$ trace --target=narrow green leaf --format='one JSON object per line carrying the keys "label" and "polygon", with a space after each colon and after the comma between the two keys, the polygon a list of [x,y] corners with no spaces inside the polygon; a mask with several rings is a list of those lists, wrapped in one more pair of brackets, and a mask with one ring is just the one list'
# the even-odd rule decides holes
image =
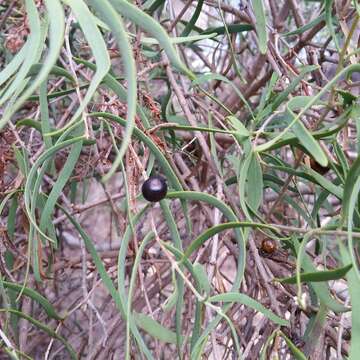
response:
{"label": "narrow green leaf", "polygon": [[353,194],[354,186],[355,188],[356,183],[360,176],[360,156],[358,156],[351,166],[345,181],[343,199],[342,213],[341,214],[343,225],[348,219],[349,218],[352,222],[352,214],[350,214],[350,205]]}
{"label": "narrow green leaf", "polygon": [[345,68],[332,78],[316,95],[311,97],[311,100],[307,104],[291,122],[287,127],[271,140],[267,142],[256,147],[255,151],[259,152],[263,152],[270,149],[276,142],[282,139],[285,135],[292,127],[305,113],[309,108],[320,100],[331,88],[337,81],[345,76],[350,73],[356,72],[360,72],[360,64],[352,64]]}
{"label": "narrow green leaf", "polygon": [[159,8],[165,3],[165,0],[146,0],[143,5],[144,10],[145,10],[150,14],[151,14],[157,10]]}
{"label": "narrow green leaf", "polygon": [[[341,304],[337,301],[331,296],[330,291],[326,283],[319,282],[312,282],[311,285],[319,299],[322,304],[327,306],[330,309],[335,312],[346,312],[350,310],[350,309]],[[316,269],[312,262],[310,257],[304,252],[305,247],[305,243],[306,239],[303,239],[301,250],[300,249],[300,245],[297,239],[294,237],[292,240],[297,252],[299,252],[298,256],[297,265],[299,264],[303,268],[305,272],[310,273],[316,272]]]}
{"label": "narrow green leaf", "polygon": [[196,238],[187,248],[184,254],[184,258],[189,258],[191,255],[193,253],[203,245],[208,239],[221,232],[228,229],[237,228],[254,228],[267,229],[271,230],[275,232],[278,230],[270,225],[258,223],[248,222],[235,222],[231,221],[226,223],[220,224],[213,227],[209,228]]}
{"label": "narrow green leaf", "polygon": [[354,268],[357,266],[356,262],[354,263],[348,251],[343,243],[339,240],[339,248],[343,263],[353,262],[353,268],[348,272],[346,276],[350,295],[352,312],[351,313],[351,338],[349,360],[357,360],[360,353],[360,317],[358,316],[360,309],[360,286],[358,278]]}
{"label": "narrow green leaf", "polygon": [[137,83],[135,62],[129,41],[123,22],[121,18],[107,0],[103,0],[101,3],[95,0],[91,0],[90,3],[105,20],[109,26],[117,41],[117,44],[122,56],[128,88],[127,101],[127,122],[124,136],[116,157],[108,173],[103,178],[104,182],[108,181],[118,168],[121,162],[130,142],[135,122],[137,95]]}
{"label": "narrow green leaf", "polygon": [[[236,221],[237,219],[235,215],[227,205],[213,196],[203,193],[191,191],[171,192],[167,194],[167,198],[177,198],[184,200],[203,201],[213,206],[216,206],[225,216],[230,221]],[[235,229],[235,233],[239,249],[239,255],[237,263],[237,272],[232,285],[231,291],[237,291],[241,283],[244,274],[246,253],[245,239],[249,236],[245,230],[245,234],[240,231]],[[219,323],[223,319],[223,315],[218,314],[208,325],[200,337],[198,337],[193,347],[192,353],[198,354],[202,347],[204,342],[212,331]],[[221,310],[222,314],[225,314],[232,304],[231,303],[224,305]]]}
{"label": "narrow green leaf", "polygon": [[[233,212],[224,202],[220,201],[215,197],[209,194],[192,191],[178,191],[174,192],[170,192],[167,194],[167,198],[171,199],[175,198],[187,200],[198,201],[203,201],[209,204],[218,208],[230,222],[237,222],[237,218]],[[238,229],[234,229],[237,241],[239,247],[239,251],[238,266],[236,275],[233,284],[232,291],[237,291],[243,277],[245,266],[246,247],[245,242],[245,236],[243,232]]]}
{"label": "narrow green leaf", "polygon": [[198,0],[196,8],[190,20],[185,27],[181,34],[181,36],[185,37],[189,35],[196,23],[201,13],[201,11],[203,6],[204,0]]}
{"label": "narrow green leaf", "polygon": [[[181,333],[183,328],[182,323],[182,317],[184,302],[184,280],[177,273],[176,279],[176,283],[178,295],[176,306],[175,326],[176,328],[176,343],[179,356],[181,352],[182,338]],[[178,229],[176,221],[171,211],[167,200],[164,199],[160,201],[160,205],[165,219],[167,224],[170,231],[172,241],[176,249],[180,252],[182,252],[182,241]],[[184,270],[182,264],[180,264],[180,271]],[[187,220],[190,225],[190,220],[187,219]],[[186,211],[183,212],[186,214]],[[184,216],[187,218],[187,215]]]}
{"label": "narrow green leaf", "polygon": [[62,191],[66,185],[76,165],[80,155],[83,145],[82,141],[79,141],[73,145],[71,149],[67,159],[60,172],[56,181],[53,185],[50,193],[42,210],[41,214],[39,228],[45,233],[51,222],[51,215],[52,215],[57,201]]}
{"label": "narrow green leaf", "polygon": [[287,320],[283,319],[276,315],[271,311],[266,308],[261,304],[257,301],[244,294],[232,292],[228,292],[210,297],[207,301],[212,302],[235,302],[243,304],[261,313],[273,322],[281,326],[289,326],[289,322]]}
{"label": "narrow green leaf", "polygon": [[[168,163],[162,152],[161,152],[156,144],[154,144],[150,137],[149,137],[143,132],[139,129],[135,127],[133,132],[134,136],[138,138],[141,141],[145,143],[156,157],[168,177],[168,179],[176,190],[182,190],[182,186],[174,172]],[[92,116],[107,119],[114,121],[118,123],[123,126],[126,126],[126,120],[112,114],[108,113],[97,112],[90,115]]]}
{"label": "narrow green leaf", "polygon": [[[194,42],[212,38],[216,36],[216,33],[212,33],[208,34],[202,34],[190,36],[182,37],[174,37],[170,38],[171,45],[172,44],[179,44],[194,43]],[[141,44],[152,45],[159,44],[159,41],[155,38],[151,38],[145,37],[141,39]],[[131,36],[135,37],[134,35]]]}
{"label": "narrow green leaf", "polygon": [[343,197],[343,190],[342,186],[336,185],[332,182],[326,179],[326,178],[310,168],[304,167],[302,171],[297,171],[292,168],[283,166],[276,166],[270,165],[269,167],[275,170],[283,171],[289,174],[292,174],[299,177],[307,180],[313,183],[320,185],[324,189],[328,191],[340,199],[344,198]]}
{"label": "narrow green leaf", "polygon": [[[132,270],[130,281],[128,297],[126,313],[126,317],[128,320],[131,316],[131,312],[132,298],[135,287],[138,270],[141,259],[146,246],[154,237],[154,232],[149,232],[142,241],[138,251],[133,265]],[[126,326],[126,335],[127,339],[126,344],[126,359],[130,359],[130,323],[131,322],[127,321]]]}
{"label": "narrow green leaf", "polygon": [[[19,94],[26,85],[27,81],[24,81],[32,65],[37,62],[40,56],[39,50],[43,45],[41,42],[42,32],[40,18],[35,4],[33,0],[26,0],[25,5],[27,16],[29,22],[30,32],[29,37],[26,44],[23,48],[26,52],[23,60],[21,51],[18,59],[14,66],[14,64],[5,72],[3,81],[6,81],[15,69],[15,65],[19,65],[20,60],[22,63],[15,77],[10,84],[1,95],[0,102],[0,106],[3,104],[15,93]],[[4,126],[10,117],[0,120],[0,129]],[[14,102],[15,98],[11,101]]]}
{"label": "narrow green leaf", "polygon": [[236,133],[233,135],[236,135],[236,138],[240,144],[244,141],[249,138],[251,134],[250,133],[243,124],[243,123],[234,116],[229,116],[226,118],[236,130]]}
{"label": "narrow green leaf", "polygon": [[280,331],[279,333],[284,339],[289,348],[294,356],[296,360],[307,360],[306,356],[296,347],[293,343],[284,333]]}
{"label": "narrow green leaf", "polygon": [[29,297],[35,302],[42,306],[48,315],[48,316],[53,318],[57,320],[62,320],[66,317],[58,315],[56,311],[52,305],[47,299],[37,292],[32,289],[27,287],[23,288],[22,285],[15,283],[4,281],[2,283],[4,287],[12,290],[19,293],[22,289],[23,294]]}
{"label": "narrow green leaf", "polygon": [[[107,74],[104,78],[103,83],[113,91],[120,99],[121,100],[125,102],[127,99],[127,92],[123,85],[119,82],[116,78],[109,74]],[[145,128],[147,129],[151,127],[150,123],[146,115],[144,110],[137,104],[136,103],[137,114],[140,118]],[[84,65],[89,68],[93,70],[96,70],[96,66],[93,64],[89,62],[82,59],[76,58],[75,59],[76,62]]]}
{"label": "narrow green leaf", "polygon": [[[299,118],[299,120],[293,123],[292,129],[299,141],[318,163],[322,166],[326,167],[328,164],[328,160],[324,152],[318,143],[304,125]],[[293,117],[296,118],[296,114],[292,111],[295,110],[293,109],[306,107],[307,104],[311,101],[311,97],[299,96],[295,97],[288,102],[287,107],[288,110]]]}
{"label": "narrow green leaf", "polygon": [[163,342],[167,343],[176,344],[176,334],[163,326],[153,319],[146,315],[138,313],[134,313],[133,317],[138,326],[148,333],[148,334],[157,339]]}
{"label": "narrow green leaf", "polygon": [[320,23],[325,20],[325,13],[324,13],[319,16],[305,25],[293,31],[292,31],[282,34],[284,37],[296,35],[301,34],[310,29],[311,29],[316,26]]}
{"label": "narrow green leaf", "polygon": [[197,263],[193,265],[194,272],[195,272],[198,279],[201,287],[205,292],[206,294],[210,294],[211,288],[211,287],[205,268],[202,264],[198,263]]}
{"label": "narrow green leaf", "polygon": [[260,355],[260,360],[268,360],[267,357],[267,350],[270,345],[273,341],[276,336],[278,335],[278,331],[276,329],[267,339],[264,345],[261,350]]}
{"label": "narrow green leaf", "polygon": [[230,85],[234,90],[241,100],[245,105],[249,111],[253,118],[254,118],[254,116],[251,107],[236,85],[230,80],[221,74],[209,73],[198,77],[192,81],[192,86],[195,86],[200,85],[205,82],[216,80],[219,80],[224,82]]}
{"label": "narrow green leaf", "polygon": [[247,175],[246,194],[247,192],[247,201],[253,211],[257,211],[262,202],[263,194],[263,175],[261,166],[258,159],[258,155],[252,152],[252,158],[249,167]]}
{"label": "narrow green leaf", "polygon": [[[71,74],[67,71],[61,67],[59,66],[54,65],[51,69],[49,73],[49,75],[54,75],[59,77],[63,77],[67,79],[73,83],[75,83],[75,80]],[[32,66],[29,71],[28,76],[36,76],[41,70],[44,65],[45,64],[39,63],[32,65]]]}
{"label": "narrow green leaf", "polygon": [[358,157],[352,165],[347,175],[344,187],[344,194],[343,198],[342,215],[341,217],[343,225],[347,220],[348,234],[348,248],[350,255],[353,264],[355,264],[353,269],[358,278],[360,278],[360,272],[358,268],[355,251],[354,248],[352,232],[353,230],[353,218],[356,206],[358,202],[358,197],[360,189],[360,157]]}
{"label": "narrow green leaf", "polygon": [[0,73],[0,86],[10,79],[11,76],[18,71],[19,68],[25,59],[27,52],[28,54],[29,48],[30,38],[28,38],[24,45],[21,49],[5,67]]}
{"label": "narrow green leaf", "polygon": [[161,306],[164,311],[167,312],[171,310],[176,306],[178,299],[179,294],[178,293],[177,281],[176,280],[175,271],[176,270],[172,269],[172,284],[174,288],[174,289],[172,293]]}
{"label": "narrow green leaf", "polygon": [[256,22],[255,25],[259,43],[259,47],[261,54],[265,54],[267,50],[267,39],[268,41],[267,35],[266,22],[264,5],[262,0],[252,0],[252,1],[254,12]]}
{"label": "narrow green leaf", "polygon": [[126,312],[125,308],[126,304],[124,301],[124,293],[120,294],[115,287],[112,280],[107,272],[103,263],[91,239],[85,232],[77,221],[62,207],[58,205],[58,206],[64,213],[68,219],[74,226],[84,241],[85,246],[87,250],[91,255],[97,270],[102,280],[104,285],[113,299],[124,320],[130,322],[130,329],[139,347],[146,357],[148,359],[153,359],[151,354],[140,334],[132,317],[126,319]]}
{"label": "narrow green leaf", "polygon": [[159,41],[160,44],[164,49],[173,65],[177,67],[181,71],[192,79],[195,79],[195,75],[183,64],[178,55],[172,44],[168,35],[161,25],[150,16],[144,12],[136,6],[124,0],[110,0],[111,3],[118,12],[125,17],[130,19],[140,27],[144,29],[148,32]]}
{"label": "narrow green leaf", "polygon": [[[35,129],[41,133],[45,133],[42,130],[41,122],[31,119],[24,119],[17,121],[16,126],[17,127],[23,126],[27,126]],[[96,140],[94,139],[84,139],[83,141],[83,145],[92,145],[96,144]],[[69,140],[75,138],[72,136],[68,136],[62,139],[66,140]],[[54,136],[54,140],[58,140],[60,136],[59,134]],[[50,131],[56,131],[56,129],[54,128],[50,128]]]}
{"label": "narrow green leaf", "polygon": [[50,336],[62,342],[65,347],[69,353],[71,359],[76,360],[78,359],[76,354],[72,347],[71,346],[63,337],[59,335],[53,330],[47,326],[31,317],[31,316],[25,314],[19,311],[12,309],[0,309],[0,312],[9,312],[18,316],[25,319],[38,328],[42,330]]}
{"label": "narrow green leaf", "polygon": [[339,53],[340,53],[340,48],[339,44],[335,30],[333,23],[333,22],[332,10],[333,0],[325,0],[325,9],[326,23],[329,30],[331,36],[334,42],[335,46]]}
{"label": "narrow green leaf", "polygon": [[[253,30],[254,29],[252,25],[248,24],[231,24],[227,25],[227,27],[229,34],[235,33],[239,33]],[[221,27],[209,28],[200,33],[203,34],[211,34],[216,33],[217,35],[221,35],[226,33],[225,28],[224,26],[219,26]]]}
{"label": "narrow green leaf", "polygon": [[[49,41],[50,44],[49,49],[41,70],[33,81],[11,107],[6,109],[2,119],[0,121],[0,130],[12,116],[33,93],[47,77],[53,67],[58,59],[64,38],[64,27],[65,22],[64,11],[59,1],[57,0],[45,0],[46,7],[48,12],[48,16],[50,20]],[[30,64],[31,67],[37,60]],[[38,28],[35,32],[39,32]],[[35,11],[37,12],[35,6]]]}
{"label": "narrow green leaf", "polygon": [[[41,120],[40,127],[39,131],[43,134],[49,132],[50,130],[49,109],[47,97],[47,81],[45,81],[41,84],[40,89],[39,97],[40,101],[40,106]],[[48,149],[52,146],[52,139],[49,137],[43,137],[45,148]]]}
{"label": "narrow green leaf", "polygon": [[248,195],[249,195],[247,183],[249,170],[254,154],[251,150],[246,156],[244,160],[241,164],[238,175],[239,179],[238,181],[239,195],[241,208],[246,217],[247,220],[251,221],[252,219],[248,207],[246,203],[246,200],[248,200]]}
{"label": "narrow green leaf", "polygon": [[[67,124],[63,128],[51,133],[45,135],[54,135],[58,133],[62,133],[66,129],[73,125],[83,114],[86,107],[97,90],[104,77],[108,73],[111,64],[107,47],[97,25],[94,20],[94,17],[91,13],[87,5],[81,0],[74,1],[68,0],[63,0],[66,4],[70,6],[74,14],[77,19],[94,56],[97,66],[96,71],[92,79],[87,92],[79,106]],[[55,18],[58,15],[54,14]]]}
{"label": "narrow green leaf", "polygon": [[[352,267],[352,264],[348,264],[347,266],[331,270],[313,272],[311,273],[300,273],[300,282],[322,282],[340,279],[344,277]],[[286,278],[278,279],[273,279],[282,283],[291,284],[296,284],[296,276]]]}

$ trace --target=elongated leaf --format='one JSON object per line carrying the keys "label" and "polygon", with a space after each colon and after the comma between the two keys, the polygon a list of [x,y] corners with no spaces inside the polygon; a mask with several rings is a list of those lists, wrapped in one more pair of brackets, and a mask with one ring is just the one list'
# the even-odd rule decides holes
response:
{"label": "elongated leaf", "polygon": [[[39,93],[40,101],[41,123],[39,124],[40,126],[38,129],[42,134],[46,133],[50,131],[50,127],[49,112],[47,97],[47,81],[43,81],[45,82],[40,86],[40,95]],[[52,144],[52,139],[49,137],[43,137],[43,138],[46,150],[47,149],[51,148]],[[33,122],[37,124],[39,123],[35,122]]]}
{"label": "elongated leaf", "polygon": [[360,317],[357,315],[360,310],[360,287],[358,277],[354,269],[356,265],[351,258],[349,253],[345,246],[339,241],[340,254],[344,263],[352,262],[354,266],[347,274],[347,279],[351,302],[352,309],[351,318],[351,340],[350,349],[349,360],[357,360],[360,352]]}
{"label": "elongated leaf", "polygon": [[[182,315],[184,303],[184,281],[178,274],[176,277],[176,285],[178,293],[178,297],[176,307],[176,316],[175,320],[176,326],[176,331],[177,347],[179,354],[181,351],[182,339],[181,335],[182,327]],[[168,201],[164,199],[160,203],[162,211],[170,232],[172,240],[177,251],[182,252],[182,243],[181,239],[174,216],[173,216],[169,206]],[[180,270],[183,271],[183,267],[180,263]]]}
{"label": "elongated leaf", "polygon": [[[147,135],[140,130],[134,127],[134,136],[136,137],[146,144],[155,155],[166,173],[167,173],[169,180],[174,188],[178,190],[182,190],[182,186],[177,177],[174,173],[172,169],[169,165],[166,159],[162,153],[156,145],[152,141]],[[99,112],[90,114],[95,117],[109,119],[118,123],[123,126],[127,125],[126,124],[126,120],[112,114]]]}
{"label": "elongated leaf", "polygon": [[357,158],[352,165],[350,169],[346,178],[346,180],[344,188],[342,214],[342,220],[343,224],[350,218],[352,222],[352,214],[349,213],[351,200],[352,199],[353,191],[357,181],[360,176],[360,157],[357,157]]}
{"label": "elongated leaf", "polygon": [[62,316],[58,315],[56,311],[52,305],[47,299],[37,292],[33,290],[30,288],[25,287],[22,291],[22,286],[16,283],[9,282],[5,281],[2,282],[2,283],[4,287],[12,290],[19,293],[21,289],[23,294],[29,297],[35,302],[42,306],[48,315],[48,316],[53,318],[57,320],[62,320],[65,318]]}
{"label": "elongated leaf", "polygon": [[108,181],[118,168],[121,162],[131,140],[133,129],[135,125],[136,106],[137,98],[137,90],[136,67],[132,52],[123,22],[120,16],[116,12],[107,0],[103,0],[101,3],[93,0],[90,2],[99,14],[105,19],[116,39],[120,51],[122,55],[128,87],[127,104],[127,120],[125,133],[116,157],[109,172],[103,177],[103,181]]}
{"label": "elongated leaf", "polygon": [[[236,221],[237,219],[231,209],[221,201],[214,197],[208,194],[191,191],[183,191],[181,192],[174,192],[166,194],[168,198],[177,198],[185,200],[203,201],[213,206],[215,206],[231,221]],[[244,274],[245,262],[244,264],[246,253],[245,240],[248,235],[246,232],[242,233],[241,231],[235,229],[235,233],[239,249],[239,254],[237,268],[237,272],[232,286],[231,291],[237,291],[241,283]],[[193,353],[198,353],[201,349],[205,340],[211,332],[219,323],[224,318],[219,313],[210,323],[206,328],[200,337],[199,336],[193,346]],[[220,313],[225,314],[232,304],[230,303],[223,306]]]}
{"label": "elongated leaf", "polygon": [[[328,160],[324,152],[318,143],[300,120],[297,120],[293,125],[292,129],[299,140],[299,141],[308,151],[317,162],[322,166],[326,167],[328,164]],[[288,110],[293,116],[295,118],[296,116],[293,111],[294,109],[299,108],[306,107],[312,97],[306,97],[300,96],[292,99],[288,102],[287,106]]]}
{"label": "elongated leaf", "polygon": [[[50,45],[47,56],[39,73],[33,81],[11,107],[6,110],[0,122],[0,129],[4,126],[11,117],[40,85],[45,80],[58,59],[59,54],[61,49],[64,37],[64,25],[65,21],[63,8],[58,0],[45,0],[45,2],[50,21],[49,39]],[[36,60],[29,65],[32,66]]]}
{"label": "elongated leaf", "polygon": [[[167,194],[167,198],[176,198],[197,201],[203,201],[213,206],[216,206],[224,215],[228,220],[232,222],[236,222],[237,218],[231,209],[224,203],[213,196],[203,193],[192,191],[178,191],[176,192],[171,192]],[[232,291],[237,290],[243,277],[245,266],[245,262],[246,248],[245,244],[244,233],[235,228],[235,233],[237,241],[239,248],[239,253],[237,273],[233,283]]]}
{"label": "elongated leaf", "polygon": [[332,9],[333,1],[334,0],[325,0],[325,9],[326,23],[335,45],[338,51],[340,52],[340,48],[339,44],[333,23]]}
{"label": "elongated leaf", "polygon": [[68,181],[74,169],[80,155],[82,148],[82,141],[78,141],[78,142],[74,144],[62,169],[59,174],[58,178],[53,186],[46,202],[44,206],[41,214],[39,228],[45,233],[51,222],[51,216],[54,210],[57,201],[61,193]]}
{"label": "elongated leaf", "polygon": [[281,318],[266,308],[261,304],[255,300],[244,294],[237,293],[233,292],[224,293],[207,298],[209,302],[237,302],[245,305],[252,308],[257,311],[262,313],[265,316],[275,323],[282,326],[289,326],[289,322],[286,320]]}
{"label": "elongated leaf", "polygon": [[[59,77],[63,77],[74,83],[76,81],[75,80],[71,74],[67,71],[61,67],[59,66],[54,65],[51,69],[49,73],[49,74],[54,75]],[[45,64],[39,63],[32,65],[32,66],[29,71],[28,76],[34,76],[38,74],[41,70],[44,65]]]}
{"label": "elongated leaf", "polygon": [[[322,304],[327,306],[327,307],[335,312],[346,312],[350,310],[350,309],[341,304],[332,297],[328,287],[326,283],[322,283],[312,282],[311,286],[322,303]],[[316,269],[312,262],[310,257],[304,252],[305,246],[304,248],[305,243],[303,243],[302,250],[302,254],[297,255],[299,258],[297,264],[300,263],[301,267],[306,271],[304,272],[312,273],[316,272]],[[292,241],[297,251],[300,252],[300,245],[297,239],[293,237]]]}
{"label": "elongated leaf", "polygon": [[259,43],[259,47],[261,54],[265,54],[267,50],[267,35],[266,22],[264,5],[262,0],[252,0],[256,22],[255,25]]}
{"label": "elongated leaf", "polygon": [[309,65],[302,68],[300,73],[297,77],[293,78],[287,88],[279,94],[274,97],[265,108],[257,117],[257,121],[266,117],[273,113],[288,97],[298,86],[301,82],[310,72],[315,70],[319,68],[319,66],[313,65]]}
{"label": "elongated leaf", "polygon": [[87,6],[82,0],[73,1],[69,0],[63,0],[66,4],[70,6],[78,21],[86,39],[88,42],[95,59],[97,66],[96,71],[92,79],[87,92],[76,111],[68,123],[66,124],[64,128],[48,134],[46,135],[54,135],[57,133],[61,133],[72,125],[82,116],[83,112],[96,91],[97,91],[99,85],[110,68],[110,60],[106,45],[97,25],[94,20],[94,18]]}
{"label": "elongated leaf", "polygon": [[[351,112],[345,111],[338,119],[338,123],[334,125],[326,127],[321,130],[312,132],[311,134],[314,138],[319,140],[329,138],[337,134],[348,122],[351,116]],[[282,139],[274,143],[269,146],[268,150],[278,149],[286,145],[291,145],[297,147],[300,145],[299,139],[295,136],[289,133],[285,133]],[[269,138],[274,138],[273,134],[265,134],[271,137]],[[303,147],[302,151],[307,151]]]}
{"label": "elongated leaf", "polygon": [[171,42],[169,37],[161,25],[152,18],[147,14],[134,5],[124,0],[110,0],[111,3],[117,11],[125,17],[129,18],[140,27],[144,29],[148,32],[159,41],[160,44],[164,49],[171,62],[180,70],[190,77],[191,79],[195,79],[195,75],[183,64],[175,50]]}
{"label": "elongated leaf", "polygon": [[116,289],[113,282],[108,274],[102,261],[92,241],[79,224],[64,208],[58,205],[58,206],[64,213],[68,219],[74,226],[77,230],[84,241],[86,249],[91,255],[98,272],[102,280],[104,285],[112,297],[116,305],[122,316],[125,320],[130,322],[130,329],[139,346],[139,347],[146,357],[148,359],[153,359],[152,355],[146,346],[140,334],[132,317],[126,319],[126,313],[124,299],[122,295]]}
{"label": "elongated leaf", "polygon": [[196,8],[190,20],[187,24],[183,31],[182,30],[181,36],[183,36],[185,37],[189,35],[196,23],[201,13],[202,8],[203,6],[204,0],[198,0]]}
{"label": "elongated leaf", "polygon": [[29,50],[29,46],[30,39],[27,39],[27,40],[22,48],[6,66],[0,73],[0,86],[10,79],[9,78],[19,69],[19,68],[25,59],[26,55]]}
{"label": "elongated leaf", "polygon": [[[23,62],[15,77],[11,82],[10,86],[1,95],[0,102],[0,106],[6,102],[15,92],[20,93],[25,86],[27,82],[24,81],[32,65],[37,62],[40,56],[39,50],[41,45],[41,25],[39,15],[33,0],[26,0],[25,3],[27,15],[29,20],[30,34],[27,42],[23,48],[25,49],[26,53],[24,53],[24,59],[22,59],[22,53],[20,50],[20,54],[15,63],[11,65],[10,69],[3,69],[6,71],[2,80],[6,81],[10,75],[10,73],[13,73],[18,66],[20,61]],[[4,126],[8,119],[5,120],[0,120],[0,129]]]}
{"label": "elongated leaf", "polygon": [[279,170],[308,180],[313,183],[318,184],[324,189],[328,191],[340,199],[344,198],[343,197],[343,191],[342,186],[336,185],[332,182],[326,179],[326,178],[315,171],[309,168],[303,168],[303,171],[297,171],[292,168],[288,167],[280,166],[271,166],[270,167],[275,170]]}
{"label": "elongated leaf", "polygon": [[47,326],[31,317],[31,316],[27,315],[22,312],[12,309],[0,309],[0,312],[9,312],[25,319],[31,323],[38,328],[42,330],[50,336],[62,342],[69,354],[71,359],[76,360],[78,359],[76,354],[72,347],[71,346],[63,337],[59,335],[53,330]]}
{"label": "elongated leaf", "polygon": [[[235,33],[239,33],[253,30],[253,26],[249,24],[231,24],[227,25],[227,27],[229,34]],[[217,35],[221,35],[226,33],[225,28],[224,26],[219,26],[221,27],[209,28],[200,33],[203,34],[209,34],[216,33]]]}
{"label": "elongated leaf", "polygon": [[305,113],[311,106],[319,101],[326,92],[330,90],[333,85],[340,79],[350,73],[356,72],[360,72],[360,64],[352,64],[345,68],[332,78],[315,96],[312,96],[310,101],[306,105],[299,113],[291,122],[287,127],[271,140],[267,142],[256,147],[255,151],[260,152],[266,151],[272,147],[278,141],[282,139],[285,135],[291,128]]}
{"label": "elongated leaf", "polygon": [[274,331],[267,339],[260,353],[260,360],[268,360],[267,357],[267,350],[270,345],[273,341],[276,336],[277,336],[278,332],[279,331]]}
{"label": "elongated leaf", "polygon": [[[323,271],[319,271],[311,273],[302,273],[300,274],[300,278],[301,282],[321,282],[340,279],[344,277],[352,267],[352,263],[344,267],[331,270]],[[277,281],[288,284],[296,284],[296,276],[280,279],[274,279]]]}
{"label": "elongated leaf", "polygon": [[294,356],[295,359],[298,360],[307,360],[306,356],[297,348],[294,344],[282,331],[279,332],[284,339],[289,348]]}
{"label": "elongated leaf", "polygon": [[31,203],[33,186],[36,190],[36,186],[34,183],[36,179],[42,180],[41,176],[36,177],[38,168],[48,159],[50,158],[59,150],[74,143],[81,141],[84,137],[79,137],[73,139],[67,140],[56,145],[55,145],[41,155],[34,164],[29,173],[27,179],[25,186],[24,195],[25,205],[26,211],[30,221],[39,233],[51,242],[53,242],[53,239],[49,238],[39,227],[36,222],[35,215],[35,211],[36,203]]}
{"label": "elongated leaf", "polygon": [[[216,36],[216,33],[211,33],[209,34],[202,34],[190,36],[182,37],[176,37],[170,38],[171,45],[172,44],[180,44],[193,43],[197,41],[208,39],[210,39]],[[155,38],[148,38],[144,37],[141,41],[142,44],[150,45],[159,44],[159,41]]]}
{"label": "elongated leaf", "polygon": [[221,232],[228,229],[237,228],[247,228],[245,227],[254,228],[267,229],[271,230],[276,231],[276,229],[270,225],[258,223],[248,222],[227,222],[229,223],[220,224],[210,228],[205,231],[192,242],[187,248],[184,254],[184,258],[189,258],[191,255],[193,253],[203,245],[208,239]]}
{"label": "elongated leaf", "polygon": [[[146,245],[154,238],[154,233],[150,231],[144,238],[138,251],[133,265],[131,277],[130,282],[128,299],[126,313],[126,317],[128,320],[131,316],[131,312],[132,298],[135,287],[137,274],[142,255]],[[127,342],[126,343],[126,359],[130,358],[130,322],[128,321],[126,325]]]}
{"label": "elongated leaf", "polygon": [[[25,126],[27,126],[35,129],[41,133],[44,133],[40,122],[30,119],[21,119],[23,120],[19,120],[16,124],[16,127]],[[84,139],[83,142],[84,145],[92,145],[96,144],[96,140],[94,139]],[[68,136],[70,137],[65,137],[64,140],[68,140],[75,137],[72,136]],[[54,136],[54,139],[57,140],[59,139],[59,134]],[[54,128],[50,128],[50,131],[56,131],[56,129]]]}
{"label": "elongated leaf", "polygon": [[201,85],[202,83],[214,80],[219,80],[224,82],[230,85],[234,90],[241,100],[245,105],[248,109],[254,119],[254,116],[251,108],[249,104],[238,88],[234,85],[234,83],[224,76],[220,74],[209,73],[198,77],[192,81],[192,86]]}
{"label": "elongated leaf", "polygon": [[292,31],[282,34],[282,36],[291,36],[301,34],[310,29],[311,29],[320,23],[325,20],[325,13],[324,13],[319,16],[315,17],[316,18],[305,25],[293,31]]}
{"label": "elongated leaf", "polygon": [[135,313],[134,318],[138,326],[141,328],[153,337],[163,342],[175,344],[176,342],[176,334],[163,326],[156,321],[149,317],[143,314]]}
{"label": "elongated leaf", "polygon": [[239,180],[238,184],[240,201],[241,208],[246,217],[246,219],[250,221],[252,220],[246,201],[248,198],[249,193],[248,192],[247,182],[250,165],[252,161],[254,154],[251,150],[246,156],[244,160],[241,165],[238,176],[239,176]]}
{"label": "elongated leaf", "polygon": [[[358,201],[358,196],[360,189],[360,156],[355,161],[351,167],[349,171],[345,182],[344,191],[342,213],[342,223],[347,222],[348,232],[348,248],[350,255],[353,264],[357,264],[356,255],[354,249],[353,238],[352,234],[353,228],[353,218],[355,210],[355,207]],[[354,271],[358,278],[360,278],[360,272],[358,268],[358,265],[354,265]]]}
{"label": "elongated leaf", "polygon": [[146,0],[143,5],[144,10],[151,14],[157,10],[159,8],[165,3],[165,0]]}
{"label": "elongated leaf", "polygon": [[201,288],[205,291],[206,294],[210,294],[211,288],[211,286],[208,279],[206,271],[203,265],[199,263],[196,263],[193,267],[197,277],[199,280]]}
{"label": "elongated leaf", "polygon": [[263,194],[263,178],[262,169],[258,159],[258,155],[252,152],[252,158],[249,167],[247,177],[247,200],[252,210],[256,212],[262,202]]}
{"label": "elongated leaf", "polygon": [[[104,78],[103,83],[113,91],[122,101],[126,101],[127,97],[127,92],[126,90],[116,78],[109,74],[107,74]],[[151,127],[150,123],[146,115],[144,110],[137,104],[136,105],[137,113],[146,129]],[[96,66],[93,64],[85,60],[76,58],[75,61],[81,64],[83,64],[87,67],[93,70],[96,70]]]}

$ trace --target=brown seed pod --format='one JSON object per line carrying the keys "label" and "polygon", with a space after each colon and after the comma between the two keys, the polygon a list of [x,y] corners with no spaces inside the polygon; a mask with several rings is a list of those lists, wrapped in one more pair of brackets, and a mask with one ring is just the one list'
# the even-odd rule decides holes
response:
{"label": "brown seed pod", "polygon": [[312,158],[310,158],[310,167],[315,171],[322,175],[326,174],[330,169],[329,167],[324,167],[320,165],[317,161]]}
{"label": "brown seed pod", "polygon": [[304,154],[300,149],[296,149],[295,151],[296,157],[297,158],[303,157],[303,162],[304,164],[312,169],[322,175],[326,174],[330,169],[329,167],[324,167],[319,164],[315,159],[309,156]]}
{"label": "brown seed pod", "polygon": [[277,250],[277,246],[275,240],[271,239],[264,239],[261,244],[261,251],[266,254],[271,254],[275,252]]}

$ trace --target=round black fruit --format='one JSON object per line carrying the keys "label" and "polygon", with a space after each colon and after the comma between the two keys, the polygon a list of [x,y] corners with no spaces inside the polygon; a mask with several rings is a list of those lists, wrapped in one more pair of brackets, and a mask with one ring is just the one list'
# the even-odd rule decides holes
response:
{"label": "round black fruit", "polygon": [[155,176],[150,177],[143,183],[142,188],[142,192],[143,196],[147,201],[152,202],[157,202],[161,200],[166,197],[167,191],[167,185],[166,180],[162,177],[157,175]]}

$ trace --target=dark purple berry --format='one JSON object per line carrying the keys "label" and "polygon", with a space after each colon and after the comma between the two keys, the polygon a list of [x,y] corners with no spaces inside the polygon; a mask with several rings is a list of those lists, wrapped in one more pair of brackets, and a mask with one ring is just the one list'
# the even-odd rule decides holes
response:
{"label": "dark purple berry", "polygon": [[142,188],[142,192],[143,196],[147,201],[152,202],[157,202],[161,200],[166,197],[167,191],[167,185],[166,180],[162,177],[157,175],[155,176],[150,177],[143,183]]}

